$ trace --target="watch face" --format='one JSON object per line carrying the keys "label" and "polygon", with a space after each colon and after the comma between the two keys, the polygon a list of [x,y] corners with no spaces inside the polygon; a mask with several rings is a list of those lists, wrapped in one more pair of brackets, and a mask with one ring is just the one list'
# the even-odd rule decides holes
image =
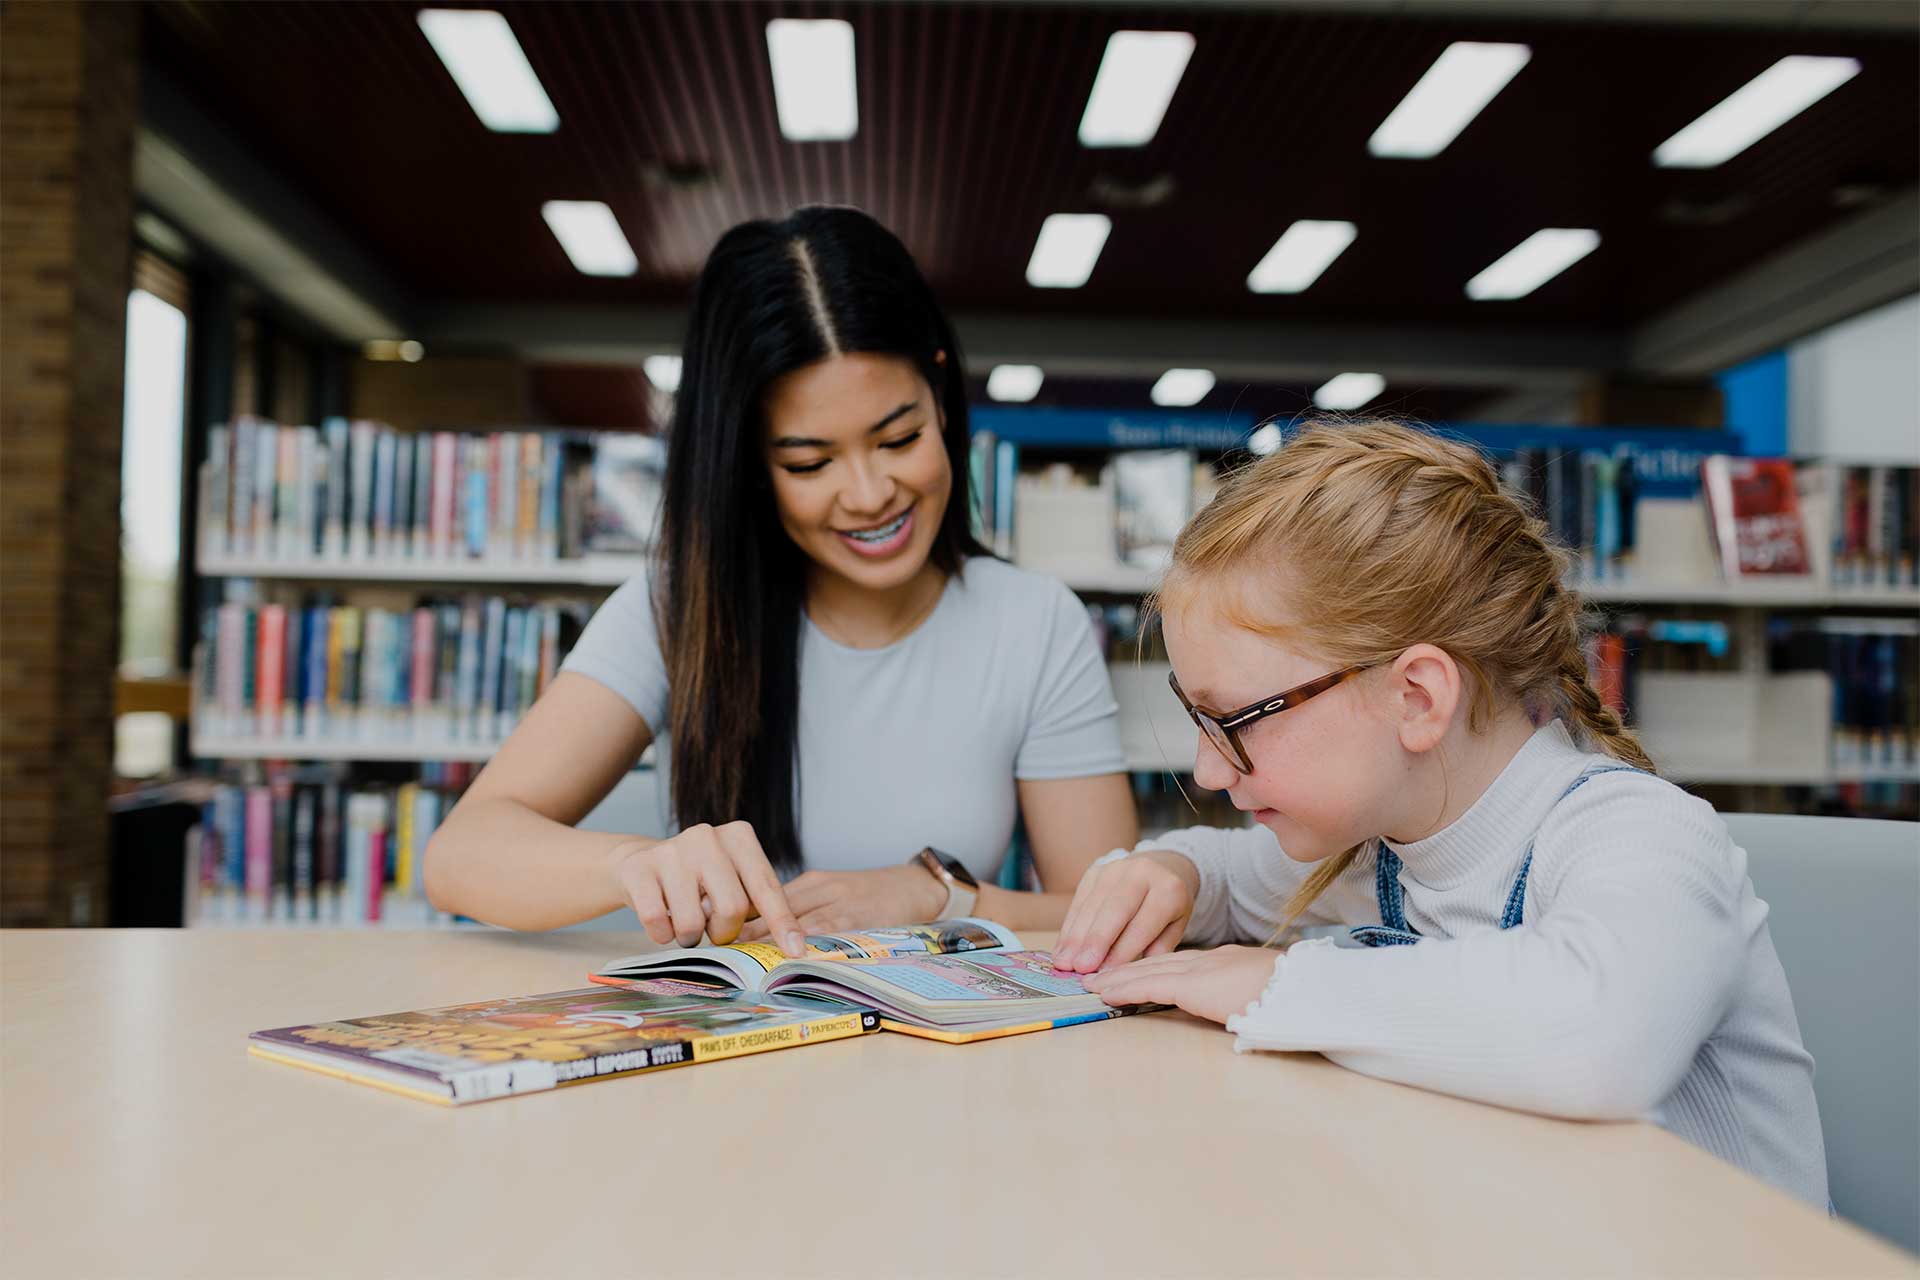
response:
{"label": "watch face", "polygon": [[956,881],[972,889],[978,889],[978,880],[959,859],[934,849],[934,854]]}

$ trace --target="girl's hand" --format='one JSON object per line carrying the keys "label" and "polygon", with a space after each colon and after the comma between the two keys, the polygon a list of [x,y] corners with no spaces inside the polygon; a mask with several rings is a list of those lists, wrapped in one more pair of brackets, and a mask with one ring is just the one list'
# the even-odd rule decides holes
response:
{"label": "girl's hand", "polygon": [[1091,867],[1081,881],[1068,910],[1052,955],[1056,969],[1085,973],[1172,951],[1183,938],[1199,887],[1199,874],[1190,859],[1167,850],[1145,850],[1113,863]]}
{"label": "girl's hand", "polygon": [[703,823],[653,845],[616,847],[610,861],[616,881],[654,943],[676,941],[682,946],[696,946],[704,934],[720,945],[736,940],[748,915],[758,913],[759,937],[774,939],[786,955],[797,958],[804,952],[804,939],[783,890],[749,823],[736,821],[717,828]]}
{"label": "girl's hand", "polygon": [[[798,917],[800,927],[809,935],[932,921],[948,901],[945,886],[917,864],[904,864],[894,867],[846,872],[808,871],[785,885],[786,899]],[[749,941],[768,936],[764,922],[751,922],[742,936]]]}
{"label": "girl's hand", "polygon": [[1260,947],[1230,946],[1210,950],[1182,952],[1145,959],[1088,976],[1082,981],[1109,1005],[1154,1003],[1174,1005],[1197,1016],[1221,1023],[1239,1013],[1263,991],[1273,975],[1278,952]]}

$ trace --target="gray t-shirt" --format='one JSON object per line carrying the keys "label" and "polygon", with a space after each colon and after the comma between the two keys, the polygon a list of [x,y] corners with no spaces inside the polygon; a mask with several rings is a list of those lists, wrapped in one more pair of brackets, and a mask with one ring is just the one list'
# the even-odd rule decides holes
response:
{"label": "gray t-shirt", "polygon": [[[830,870],[870,869],[898,864],[930,844],[961,859],[985,883],[998,876],[1018,811],[1015,781],[1099,776],[1124,771],[1115,698],[1084,607],[1062,583],[990,558],[974,557],[947,584],[934,610],[914,632],[884,649],[852,649],[831,639],[809,620],[802,623],[797,771],[799,834],[807,868]],[[649,575],[641,575],[617,589],[596,613],[561,668],[590,677],[624,697],[659,736],[667,719],[668,682],[653,615]]]}

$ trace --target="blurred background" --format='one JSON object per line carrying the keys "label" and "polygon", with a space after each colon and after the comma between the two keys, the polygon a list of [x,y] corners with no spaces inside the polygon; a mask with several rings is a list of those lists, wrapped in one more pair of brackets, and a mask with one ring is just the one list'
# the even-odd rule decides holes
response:
{"label": "blurred background", "polygon": [[[428,832],[542,686],[595,603],[633,572],[650,536],[688,288],[725,228],[813,201],[857,204],[903,237],[957,324],[974,398],[976,523],[1000,554],[1062,577],[1083,596],[1109,654],[1146,828],[1194,821],[1174,779],[1192,766],[1193,730],[1165,698],[1165,657],[1136,624],[1169,536],[1230,468],[1320,409],[1404,416],[1482,444],[1571,546],[1598,611],[1590,657],[1603,694],[1641,728],[1663,772],[1728,809],[1916,817],[1920,579],[1920,9],[1896,0],[1219,0],[1213,3],[226,4],[197,1],[0,7],[0,508],[0,918],[7,924],[428,924],[417,865]],[[643,832],[662,824],[658,773],[644,760],[590,823]]]}

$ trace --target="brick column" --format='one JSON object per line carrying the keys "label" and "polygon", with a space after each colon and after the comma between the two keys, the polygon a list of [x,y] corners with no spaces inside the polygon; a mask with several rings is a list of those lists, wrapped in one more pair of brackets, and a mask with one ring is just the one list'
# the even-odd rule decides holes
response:
{"label": "brick column", "polygon": [[110,839],[106,803],[112,767],[114,681],[118,650],[121,438],[126,304],[130,281],[133,140],[137,114],[138,7],[129,4],[21,3],[0,4],[0,925],[104,924]]}

